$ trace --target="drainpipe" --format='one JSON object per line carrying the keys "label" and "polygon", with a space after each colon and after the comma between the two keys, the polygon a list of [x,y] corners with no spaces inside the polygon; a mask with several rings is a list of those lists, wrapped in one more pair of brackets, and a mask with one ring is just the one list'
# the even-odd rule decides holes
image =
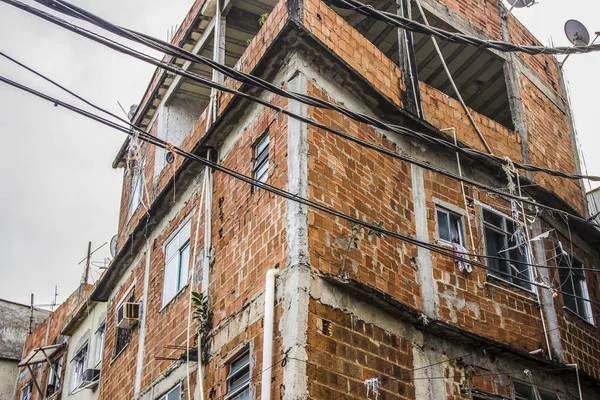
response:
{"label": "drainpipe", "polygon": [[[202,293],[206,299],[208,295],[209,279],[209,273],[212,262],[212,232],[211,228],[212,224],[213,183],[213,169],[205,167],[204,185],[205,189],[204,196],[206,200],[205,207],[205,221],[204,244],[204,251],[202,263]],[[197,350],[198,356],[198,364],[195,400],[204,400],[203,376],[202,353],[202,347],[201,334],[199,331],[198,336],[198,346]],[[207,159],[210,159],[211,152],[210,148],[207,152]]]}
{"label": "drainpipe", "polygon": [[141,387],[141,380],[143,369],[143,361],[144,353],[147,307],[147,302],[149,287],[149,280],[151,260],[151,252],[150,239],[146,239],[146,259],[144,275],[144,282],[141,309],[141,316],[139,336],[135,378],[134,387],[134,400],[139,399]]}
{"label": "drainpipe", "polygon": [[262,374],[261,391],[261,400],[271,400],[271,387],[272,369],[270,366],[272,362],[273,340],[274,321],[275,301],[275,283],[276,277],[279,271],[276,269],[269,269],[266,274],[265,293],[264,331],[263,344],[263,355],[262,366],[263,370]]}
{"label": "drainpipe", "polygon": [[579,373],[578,364],[566,364],[566,366],[570,367],[574,367],[576,371],[577,381],[578,385],[579,399],[582,400],[583,400],[582,391],[580,382],[580,378]]}

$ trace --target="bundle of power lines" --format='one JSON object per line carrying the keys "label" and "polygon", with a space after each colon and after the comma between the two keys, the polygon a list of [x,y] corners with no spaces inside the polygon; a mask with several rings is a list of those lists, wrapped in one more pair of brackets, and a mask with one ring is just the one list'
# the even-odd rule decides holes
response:
{"label": "bundle of power lines", "polygon": [[[204,64],[236,80],[300,102],[312,106],[336,111],[359,122],[363,122],[381,129],[425,141],[431,144],[479,158],[501,165],[506,162],[502,158],[457,145],[401,126],[388,124],[371,117],[322,100],[314,97],[284,90],[255,76],[240,72],[202,56],[194,54],[174,45],[146,35],[114,25],[80,8],[61,0],[35,0],[58,11],[94,24],[120,36],[143,44],[177,58]],[[16,0],[0,0],[113,49],[207,86],[257,103],[293,118],[344,138],[366,147],[435,172],[473,185],[494,193],[542,208],[591,225],[598,226],[579,216],[518,196],[503,191],[434,167],[426,163],[384,149],[305,117],[288,111],[259,98],[225,86],[185,70],[172,63],[159,60],[107,38]],[[444,247],[415,239],[406,235],[384,229],[378,225],[368,223],[312,201],[259,181],[222,166],[209,160],[185,151],[149,134],[145,131],[95,105],[45,77],[45,78],[98,110],[127,123],[130,129],[97,115],[51,97],[5,78],[0,77],[1,81],[130,135],[132,134],[131,128],[135,129],[141,140],[163,148],[168,148],[181,156],[287,199],[311,207],[328,214],[368,228],[394,238],[451,258],[456,258],[455,252]],[[539,172],[568,179],[587,179],[599,181],[600,177],[572,174],[530,165],[514,163],[515,167],[523,170]],[[566,267],[536,265],[515,260],[508,260],[504,257],[457,252],[459,254],[482,259],[497,259],[538,268],[557,269],[570,269]],[[552,289],[547,285],[510,275],[512,278],[541,288]],[[469,264],[488,270],[492,270],[484,264],[470,259]],[[564,293],[584,301],[600,304],[579,296],[553,289],[556,293]],[[493,270],[495,273],[508,276],[508,274]]]}

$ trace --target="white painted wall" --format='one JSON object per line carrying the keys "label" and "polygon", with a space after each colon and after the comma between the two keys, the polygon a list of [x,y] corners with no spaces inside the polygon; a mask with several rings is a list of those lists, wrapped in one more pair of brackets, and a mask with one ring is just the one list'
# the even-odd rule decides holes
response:
{"label": "white painted wall", "polygon": [[19,371],[17,365],[19,361],[13,360],[0,359],[0,400],[12,400],[13,393],[15,386],[16,378]]}
{"label": "white painted wall", "polygon": [[76,329],[69,339],[67,358],[65,365],[65,372],[62,399],[85,400],[96,400],[99,394],[98,390],[99,386],[94,389],[86,389],[72,394],[74,366],[73,359],[77,353],[87,341],[88,347],[87,368],[96,368],[101,369],[102,365],[102,360],[96,362],[96,350],[99,344],[98,339],[97,330],[105,321],[107,303],[97,303],[89,305],[88,315]]}

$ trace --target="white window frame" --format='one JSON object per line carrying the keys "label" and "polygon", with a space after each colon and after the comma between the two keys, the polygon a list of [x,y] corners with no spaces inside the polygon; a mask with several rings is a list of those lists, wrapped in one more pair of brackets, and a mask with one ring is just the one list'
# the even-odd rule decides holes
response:
{"label": "white window frame", "polygon": [[449,240],[442,238],[440,227],[440,215],[438,214],[443,214],[443,216],[446,220],[448,225],[449,233],[450,235],[450,228],[452,220],[451,217],[453,217],[458,224],[457,231],[459,236],[459,240],[458,244],[466,248],[466,243],[465,239],[464,232],[463,216],[442,206],[436,204],[435,209],[436,227],[438,240],[444,244],[453,245],[452,238]]}
{"label": "white window frame", "polygon": [[145,165],[146,159],[145,155],[144,155],[138,165],[134,165],[131,170],[132,176],[130,195],[129,207],[128,214],[129,218],[131,218],[141,203],[144,194],[145,178]]}
{"label": "white window frame", "polygon": [[[62,354],[50,364],[46,386],[46,392],[45,397],[50,398],[57,394],[62,384],[62,380],[61,378],[63,366],[63,354]],[[48,394],[48,388],[53,382],[55,386],[55,392],[49,395]],[[56,364],[59,367],[55,368]]]}
{"label": "white window frame", "polygon": [[[507,239],[511,235],[507,229],[506,224],[507,220],[516,225],[516,223],[513,218],[497,210],[492,207],[482,203],[478,203],[480,207],[480,216],[483,235],[484,254],[487,256],[499,256],[499,254],[488,254],[486,231],[488,228],[500,234],[505,235]],[[525,259],[522,263],[527,263],[527,276],[519,276],[516,274],[513,275],[514,269],[509,265],[511,273],[511,277],[515,276],[523,280],[517,279],[515,283],[507,276],[505,271],[486,270],[486,275],[502,281],[517,288],[530,292],[534,292],[534,286],[530,283],[526,283],[524,280],[531,281],[533,276],[531,264],[531,256],[527,247],[525,247]],[[485,221],[485,213],[486,211],[493,214],[503,219],[502,228],[500,228],[490,223]],[[509,241],[505,246],[505,247],[509,248],[515,245]],[[486,259],[486,265],[491,268],[489,263],[490,259]],[[508,259],[510,259],[510,254],[508,254]]]}
{"label": "white window frame", "polygon": [[32,395],[33,391],[33,382],[29,382],[21,391],[21,400],[31,400]]}
{"label": "white window frame", "polygon": [[253,156],[253,178],[258,181],[264,183],[269,179],[269,169],[270,161],[269,157],[270,149],[270,133],[268,128],[252,146]]}
{"label": "white window frame", "polygon": [[102,361],[103,357],[104,346],[104,342],[106,334],[106,321],[103,321],[100,325],[96,332],[96,338],[95,361],[96,366]]}
{"label": "white window frame", "polygon": [[[165,261],[163,275],[163,281],[162,304],[163,308],[171,302],[177,295],[177,294],[187,286],[188,281],[191,245],[191,218],[189,218],[182,223],[180,228],[174,233],[164,246]],[[168,288],[167,285],[169,281],[167,274],[176,273],[174,281],[175,285],[174,288]],[[175,262],[175,268],[172,272],[168,267],[171,262]],[[176,246],[172,254],[169,254],[169,247],[172,245]],[[170,289],[169,293],[166,289]]]}
{"label": "white window frame", "polygon": [[[586,276],[584,269],[585,267],[584,263],[572,255],[559,254],[560,250],[555,247],[555,254],[559,267],[568,268],[572,269],[568,272],[569,276],[563,281],[562,270],[559,270],[559,280],[562,290],[563,307],[592,325],[595,325],[591,306],[590,302],[573,297],[576,309],[573,309],[565,304],[565,296],[572,296],[569,294],[565,294],[567,287],[566,280],[570,278],[572,291],[574,296],[582,297],[587,300],[590,300]],[[576,270],[581,269],[578,273],[581,278],[570,276],[573,275],[572,270]],[[577,294],[576,285],[578,283],[581,292]],[[583,309],[584,310],[579,310],[581,300]],[[580,266],[574,267],[575,262]],[[568,260],[564,261],[566,257]]]}
{"label": "white window frame", "polygon": [[170,400],[169,397],[171,395],[176,391],[179,391],[179,397],[177,398],[181,399],[181,384],[179,383],[176,385],[166,393],[157,399],[158,400]]}
{"label": "white window frame", "polygon": [[87,369],[87,361],[89,353],[89,342],[87,342],[79,348],[72,360],[73,366],[73,373],[72,377],[71,390],[75,389],[81,382],[84,371]]}
{"label": "white window frame", "polygon": [[[244,399],[243,394],[248,393],[247,399],[250,399],[251,374],[251,362],[250,349],[246,349],[227,363],[228,373],[226,380],[227,387],[227,392],[225,396],[225,400],[240,400]],[[240,376],[240,373],[247,371]],[[240,363],[239,366],[235,364]]]}
{"label": "white window frame", "polygon": [[[549,390],[542,389],[538,389],[536,385],[520,381],[515,380],[513,384],[514,399],[517,400],[559,400],[557,393]],[[529,388],[531,391],[531,396],[533,397],[529,397],[517,396],[515,385],[520,385]]]}

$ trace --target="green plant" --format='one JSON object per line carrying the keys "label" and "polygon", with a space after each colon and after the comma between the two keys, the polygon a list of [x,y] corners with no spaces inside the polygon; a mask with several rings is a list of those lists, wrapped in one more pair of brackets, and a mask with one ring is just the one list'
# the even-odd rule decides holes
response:
{"label": "green plant", "polygon": [[270,14],[271,13],[265,13],[261,15],[258,21],[259,25],[262,27],[268,18]]}
{"label": "green plant", "polygon": [[[360,241],[358,235],[364,226],[358,223],[352,224],[350,233],[348,235],[347,240],[345,244],[345,253],[344,253],[339,273],[339,276],[345,279],[347,278],[346,269],[346,261],[350,252],[352,248],[358,249]],[[387,236],[385,234],[372,228],[370,228],[367,234],[368,237],[375,236],[378,238],[384,238]],[[377,227],[383,229],[384,225],[383,221],[376,224]]]}
{"label": "green plant", "polygon": [[208,310],[208,298],[201,293],[196,292],[192,292],[191,297],[194,310],[193,311],[193,319],[198,321],[198,330],[202,335],[206,335],[209,331],[211,327],[211,319],[210,314]]}

